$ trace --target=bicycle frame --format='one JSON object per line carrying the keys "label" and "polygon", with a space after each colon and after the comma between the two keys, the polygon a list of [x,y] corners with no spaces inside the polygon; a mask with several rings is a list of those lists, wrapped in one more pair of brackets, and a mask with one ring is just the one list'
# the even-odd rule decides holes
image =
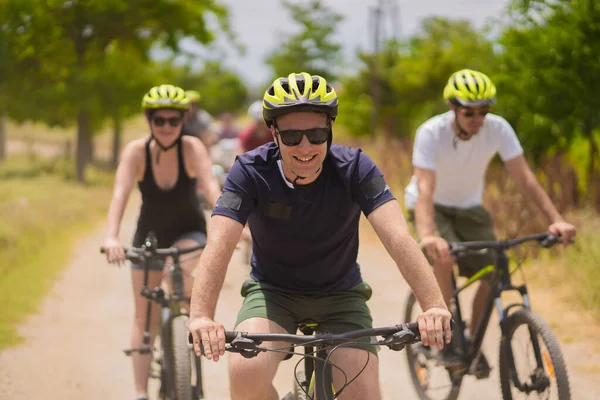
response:
{"label": "bicycle frame", "polygon": [[[455,308],[457,328],[455,331],[460,340],[460,345],[465,355],[465,361],[468,366],[468,372],[474,374],[484,337],[494,308],[496,308],[499,316],[502,336],[507,336],[506,327],[504,322],[512,308],[519,307],[530,309],[531,307],[527,288],[525,284],[514,286],[511,280],[508,257],[504,249],[490,249],[487,251],[494,251],[496,256],[496,265],[487,267],[467,281],[462,287],[456,289],[456,281],[453,274],[453,285],[454,289],[453,298]],[[490,273],[492,274],[490,281],[490,291],[485,301],[482,315],[473,335],[473,341],[471,350],[467,347],[460,304],[458,296],[463,290]],[[501,294],[507,291],[518,291],[522,298],[522,303],[512,303],[505,307],[501,298]],[[541,360],[540,348],[537,340],[533,340],[536,359]],[[514,360],[511,348],[505,346],[503,350],[508,352],[510,363],[514,368]]]}
{"label": "bicycle frame", "polygon": [[[317,359],[304,358],[304,370],[308,385],[308,393],[314,388],[314,397],[319,399],[330,400],[334,400],[334,391],[332,371],[332,367],[330,363],[325,363],[328,354],[321,344],[316,345],[316,355]],[[318,324],[307,323],[299,326],[300,331],[305,335],[312,335],[315,331],[314,329]],[[305,344],[304,349],[305,354],[314,354],[314,346]],[[323,388],[332,388],[331,391]]]}
{"label": "bicycle frame", "polygon": [[[161,313],[162,318],[161,331],[161,343],[163,355],[163,361],[165,365],[161,365],[161,374],[165,374],[168,384],[167,388],[161,388],[168,391],[167,395],[171,398],[175,398],[174,376],[174,372],[170,366],[174,365],[174,357],[172,347],[172,324],[174,319],[182,315],[189,316],[188,312],[182,312],[180,307],[182,302],[189,302],[189,298],[184,295],[183,271],[179,261],[180,254],[172,256],[173,264],[170,268],[169,272],[172,294],[165,292],[160,286],[151,290],[148,286],[151,257],[146,257],[142,256],[141,260],[144,267],[144,277],[141,295],[148,299],[147,305],[145,326],[143,336],[143,341],[144,347],[140,349],[125,350],[125,354],[129,355],[136,350],[141,354],[147,354],[151,353],[153,349],[150,344],[151,312],[152,303],[155,302],[162,308]],[[200,379],[200,357],[194,357],[194,361],[196,370],[196,380],[198,383]],[[202,385],[197,384],[194,390],[196,398],[203,398],[204,394]],[[149,250],[151,252],[155,243],[152,238],[148,238],[145,242],[150,244]]]}

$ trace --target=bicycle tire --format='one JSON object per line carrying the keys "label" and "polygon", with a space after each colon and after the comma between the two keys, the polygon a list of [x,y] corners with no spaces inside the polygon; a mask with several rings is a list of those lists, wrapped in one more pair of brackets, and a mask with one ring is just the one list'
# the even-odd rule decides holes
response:
{"label": "bicycle tire", "polygon": [[194,354],[193,357],[194,361],[194,365],[193,372],[196,376],[195,386],[193,387],[194,391],[193,395],[194,400],[200,400],[204,399],[204,392],[202,374],[202,366],[201,357],[199,357]]}
{"label": "bicycle tire", "polygon": [[[451,379],[450,372],[448,372],[448,380],[450,383],[448,386],[448,394],[434,397],[427,393],[429,382],[425,383],[423,382],[425,374],[421,359],[419,359],[418,351],[424,347],[418,342],[417,344],[406,346],[405,350],[407,362],[412,382],[416,392],[421,400],[456,400],[459,394],[462,381],[462,376],[456,382]],[[418,306],[416,298],[411,291],[407,299],[405,311],[405,322],[415,321],[418,313],[416,309]]]}
{"label": "bicycle tire", "polygon": [[304,371],[296,371],[296,373],[293,386],[294,388],[293,392],[294,398],[296,400],[308,400],[311,398],[306,394],[307,388],[304,388],[305,390],[297,383],[300,382],[309,382],[306,378],[305,373]]}
{"label": "bicycle tire", "polygon": [[[512,350],[512,345],[513,335],[520,326],[526,325],[529,329],[530,334],[529,338],[531,343],[532,334],[541,339],[547,350],[547,354],[542,352],[543,361],[547,364],[541,366],[546,374],[554,375],[554,381],[557,388],[558,399],[563,400],[567,400],[571,399],[568,375],[565,362],[558,342],[550,328],[544,320],[538,315],[526,309],[521,309],[510,315],[506,321],[507,327],[507,338],[500,343],[499,369],[502,394],[505,400],[513,400],[511,372],[512,367],[508,358],[508,349],[504,347],[504,344],[510,345]],[[552,388],[552,381],[549,387]]]}
{"label": "bicycle tire", "polygon": [[191,355],[192,353],[187,342],[187,317],[182,315],[174,318],[171,323],[172,330],[172,334],[171,338],[172,342],[173,358],[173,381],[175,394],[177,400],[193,400],[192,394],[191,373],[192,375]]}

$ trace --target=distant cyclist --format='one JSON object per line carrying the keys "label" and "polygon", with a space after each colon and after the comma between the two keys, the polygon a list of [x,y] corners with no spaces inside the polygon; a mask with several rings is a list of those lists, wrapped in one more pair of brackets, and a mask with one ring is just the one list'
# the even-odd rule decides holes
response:
{"label": "distant cyclist", "polygon": [[251,120],[244,128],[239,135],[240,143],[240,147],[239,152],[240,154],[254,149],[262,145],[273,141],[271,130],[265,123],[263,116],[263,110],[262,101],[256,101],[249,106],[248,111],[248,115]]}
{"label": "distant cyclist", "polygon": [[[434,272],[448,304],[452,293],[452,269],[455,261],[450,255],[447,241],[496,241],[491,215],[482,207],[482,195],[486,170],[492,158],[499,153],[509,174],[516,182],[523,193],[537,204],[550,221],[549,232],[561,235],[565,244],[575,233],[575,227],[565,221],[556,209],[530,169],[523,155],[523,150],[513,129],[505,119],[490,112],[496,100],[496,89],[489,77],[478,71],[466,69],[454,73],[449,79],[443,93],[444,98],[449,106],[449,111],[430,119],[421,125],[417,131],[414,144],[413,156],[414,176],[405,191],[405,204],[409,211],[410,219],[416,222],[416,230],[421,243],[434,267]],[[470,277],[484,267],[494,263],[493,253],[462,257],[458,264],[460,275]],[[480,320],[485,299],[491,289],[485,278],[481,282],[473,302],[473,311],[469,329],[471,334]],[[459,361],[450,345],[443,354],[448,362]]]}
{"label": "distant cyclist", "polygon": [[208,150],[217,140],[216,135],[212,128],[213,118],[208,112],[200,108],[199,107],[201,96],[199,92],[194,90],[189,90],[185,92],[190,102],[190,107],[189,111],[186,115],[182,131],[184,135],[194,136],[200,139]]}
{"label": "distant cyclist", "polygon": [[[181,135],[183,121],[189,108],[189,101],[182,89],[171,85],[160,85],[149,90],[143,98],[142,105],[151,133],[147,138],[134,140],[125,147],[117,170],[113,194],[108,215],[108,234],[104,244],[108,262],[122,264],[125,260],[124,250],[119,239],[119,230],[126,204],[136,182],[141,193],[142,201],[133,246],[140,247],[150,230],[156,234],[159,247],[190,247],[206,241],[206,222],[197,197],[198,188],[203,187],[209,202],[214,206],[220,193],[218,184],[212,175],[210,159],[202,142],[194,138]],[[146,318],[147,299],[140,295],[144,276],[143,265],[132,264],[132,278],[135,303],[135,315],[131,340],[132,349],[143,348],[143,335]],[[133,352],[132,357],[136,392],[139,400],[147,399],[147,385],[152,355]],[[153,288],[161,285],[163,263],[152,264],[147,286]],[[157,331],[160,307],[153,305],[152,315],[151,344]],[[188,277],[196,264],[197,257],[182,259],[182,267]],[[192,284],[191,279],[185,279],[185,289],[189,294]]]}

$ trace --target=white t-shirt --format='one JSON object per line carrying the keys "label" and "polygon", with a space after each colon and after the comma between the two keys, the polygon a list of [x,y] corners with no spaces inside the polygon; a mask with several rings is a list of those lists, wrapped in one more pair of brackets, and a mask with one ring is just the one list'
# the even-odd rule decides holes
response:
{"label": "white t-shirt", "polygon": [[[434,171],[436,175],[436,182],[433,197],[434,204],[460,208],[465,208],[481,205],[485,174],[488,164],[497,152],[503,161],[512,159],[522,154],[523,150],[514,130],[504,118],[493,114],[487,114],[480,132],[467,141],[459,140],[455,141],[455,134],[452,129],[452,123],[454,119],[454,112],[450,111],[443,114],[433,117],[421,125],[417,131],[414,144],[412,160],[413,166]],[[418,195],[417,179],[414,175],[405,190],[405,206],[412,209],[416,206]]]}

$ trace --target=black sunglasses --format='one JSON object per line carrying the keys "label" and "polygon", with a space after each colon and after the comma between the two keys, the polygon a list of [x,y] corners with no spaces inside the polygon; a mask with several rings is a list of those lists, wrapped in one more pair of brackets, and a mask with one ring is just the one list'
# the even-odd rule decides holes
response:
{"label": "black sunglasses", "polygon": [[160,127],[164,126],[166,122],[172,127],[176,127],[180,125],[182,121],[182,118],[180,117],[165,118],[163,117],[157,116],[152,118],[152,123],[157,126]]}
{"label": "black sunglasses", "polygon": [[[463,116],[469,118],[473,117],[476,113],[472,110],[465,110],[467,111],[463,112]],[[485,117],[490,111],[486,109],[487,110],[482,110],[477,112],[477,116],[478,115],[482,117]]]}
{"label": "black sunglasses", "polygon": [[281,138],[282,142],[287,146],[296,146],[300,144],[303,136],[306,136],[310,143],[314,145],[317,145],[325,143],[329,137],[330,133],[330,127],[323,127],[319,128],[315,128],[303,130],[291,129],[280,131],[277,127],[276,130]]}

